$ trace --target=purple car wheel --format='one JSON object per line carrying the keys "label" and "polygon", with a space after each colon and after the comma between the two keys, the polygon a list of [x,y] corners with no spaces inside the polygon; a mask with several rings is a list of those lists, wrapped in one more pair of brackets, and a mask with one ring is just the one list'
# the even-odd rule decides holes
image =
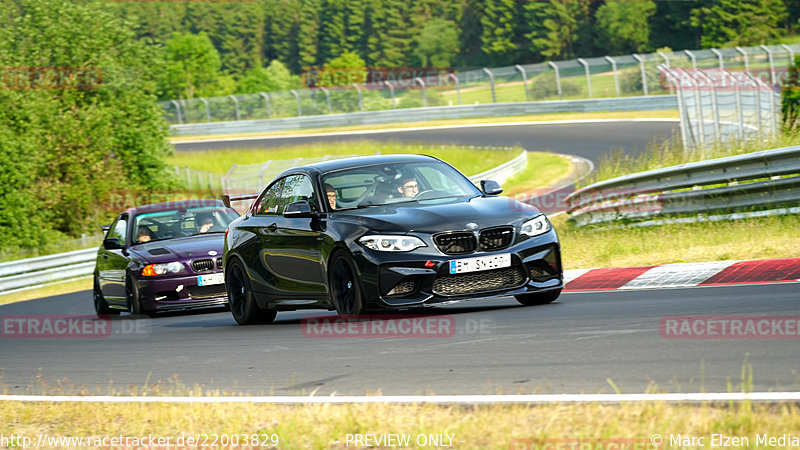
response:
{"label": "purple car wheel", "polygon": [[93,298],[94,306],[97,316],[106,315],[119,315],[119,311],[110,308],[104,298],[100,289],[99,283],[96,276],[94,277]]}

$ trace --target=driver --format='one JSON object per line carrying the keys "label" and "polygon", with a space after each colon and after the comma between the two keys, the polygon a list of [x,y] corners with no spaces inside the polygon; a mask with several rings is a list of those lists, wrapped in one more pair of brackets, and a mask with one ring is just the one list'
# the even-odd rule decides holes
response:
{"label": "driver", "polygon": [[414,198],[419,192],[419,185],[415,177],[408,177],[402,179],[397,189],[403,197],[409,197]]}
{"label": "driver", "polygon": [[214,224],[213,218],[211,214],[207,213],[198,213],[195,219],[196,224],[200,233],[208,233]]}
{"label": "driver", "polygon": [[137,232],[137,243],[145,243],[151,241],[153,237],[152,233],[148,227],[144,225],[139,225]]}

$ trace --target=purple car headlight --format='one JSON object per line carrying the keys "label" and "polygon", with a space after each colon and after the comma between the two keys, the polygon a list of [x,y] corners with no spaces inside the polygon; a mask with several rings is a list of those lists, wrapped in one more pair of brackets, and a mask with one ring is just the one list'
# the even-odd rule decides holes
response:
{"label": "purple car headlight", "polygon": [[142,276],[155,276],[167,274],[172,273],[178,273],[183,272],[185,268],[183,264],[174,260],[173,262],[157,264],[151,264],[144,267],[142,271]]}

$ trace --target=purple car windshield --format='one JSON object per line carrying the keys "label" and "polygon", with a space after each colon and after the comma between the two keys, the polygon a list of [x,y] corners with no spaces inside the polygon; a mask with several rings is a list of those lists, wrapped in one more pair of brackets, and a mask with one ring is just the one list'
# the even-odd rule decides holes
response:
{"label": "purple car windshield", "polygon": [[230,222],[238,217],[230,211],[225,209],[204,207],[206,208],[172,209],[141,213],[135,216],[134,228],[134,242],[135,244],[210,233],[223,233]]}

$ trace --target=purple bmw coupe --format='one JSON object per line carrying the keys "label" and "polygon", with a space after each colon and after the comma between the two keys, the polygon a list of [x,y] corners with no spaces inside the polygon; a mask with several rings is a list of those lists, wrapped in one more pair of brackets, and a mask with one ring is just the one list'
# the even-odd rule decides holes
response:
{"label": "purple bmw coupe", "polygon": [[121,311],[129,311],[134,315],[146,314],[151,316],[160,311],[228,305],[222,266],[223,235],[229,223],[238,217],[238,213],[218,200],[187,200],[134,207],[122,212],[107,229],[107,234],[97,254],[93,294],[95,311],[99,315],[117,314]]}

